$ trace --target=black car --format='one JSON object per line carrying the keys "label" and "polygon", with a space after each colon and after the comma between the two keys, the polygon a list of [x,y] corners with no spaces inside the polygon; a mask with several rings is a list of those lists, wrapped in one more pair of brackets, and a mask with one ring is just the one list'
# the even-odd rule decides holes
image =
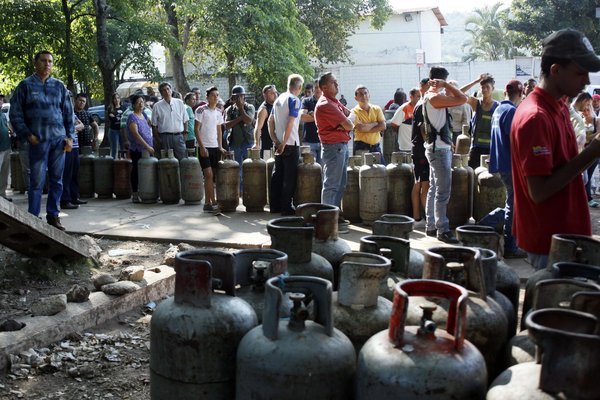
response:
{"label": "black car", "polygon": [[97,106],[91,107],[87,110],[90,114],[94,121],[99,125],[103,123],[104,123],[105,117],[105,106],[103,105],[99,105]]}

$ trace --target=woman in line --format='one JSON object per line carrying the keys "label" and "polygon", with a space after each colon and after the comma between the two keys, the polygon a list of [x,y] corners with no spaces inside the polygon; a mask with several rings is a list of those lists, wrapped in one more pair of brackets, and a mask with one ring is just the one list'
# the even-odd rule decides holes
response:
{"label": "woman in line", "polygon": [[141,201],[138,194],[138,161],[142,156],[142,151],[147,151],[150,155],[154,154],[152,131],[147,117],[144,112],[144,96],[140,94],[136,94],[131,97],[133,111],[129,116],[127,122],[128,133],[130,145],[129,151],[132,162],[131,180],[132,192],[132,203],[139,203]]}
{"label": "woman in line", "polygon": [[125,108],[121,103],[120,96],[116,92],[111,95],[111,102],[108,107],[109,133],[109,140],[111,151],[111,157],[116,158],[118,150],[124,150],[123,141],[120,135],[120,120]]}

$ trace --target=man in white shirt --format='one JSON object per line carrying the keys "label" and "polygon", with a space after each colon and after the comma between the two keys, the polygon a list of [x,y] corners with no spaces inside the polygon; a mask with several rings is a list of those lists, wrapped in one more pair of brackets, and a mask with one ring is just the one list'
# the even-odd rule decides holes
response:
{"label": "man in white shirt", "polygon": [[153,108],[152,117],[153,132],[154,140],[157,141],[161,149],[173,149],[175,157],[179,160],[187,157],[184,134],[186,130],[186,124],[189,118],[185,109],[185,105],[181,99],[172,98],[172,89],[170,83],[164,82],[159,85],[159,89],[162,99],[155,104]]}
{"label": "man in white shirt", "polygon": [[195,110],[195,134],[198,145],[200,164],[204,174],[205,204],[203,211],[217,213],[220,211],[216,201],[214,186],[214,175],[213,170],[217,168],[221,155],[225,151],[222,145],[222,125],[224,122],[223,115],[217,106],[219,99],[219,93],[217,87],[213,86],[206,90],[206,98],[208,103],[200,106]]}
{"label": "man in white shirt", "polygon": [[301,103],[297,96],[301,92],[304,79],[299,75],[293,74],[288,76],[288,91],[284,92],[275,100],[269,121],[269,133],[273,141],[275,150],[275,162],[270,189],[270,212],[275,213],[279,212],[283,215],[293,215],[292,199],[296,186],[300,139],[298,132]]}

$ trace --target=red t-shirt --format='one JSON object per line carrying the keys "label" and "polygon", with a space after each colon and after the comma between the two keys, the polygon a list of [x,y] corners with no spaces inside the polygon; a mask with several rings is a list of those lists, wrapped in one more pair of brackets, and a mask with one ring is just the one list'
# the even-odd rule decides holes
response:
{"label": "red t-shirt", "polygon": [[517,108],[511,128],[511,145],[514,194],[514,211],[513,230],[520,248],[529,252],[541,254],[549,254],[552,235],[557,233],[591,235],[591,222],[586,193],[581,175],[572,180],[569,184],[553,196],[541,203],[535,204],[528,195],[526,176],[549,176],[555,169],[564,165],[578,154],[578,149],[575,134],[566,104],[558,101],[546,91],[538,86]]}
{"label": "red t-shirt", "polygon": [[349,132],[342,127],[341,123],[347,119],[343,111],[344,107],[337,99],[327,97],[323,94],[317,102],[314,113],[315,122],[317,127],[318,133],[321,143],[326,144],[332,144],[346,142],[350,140]]}

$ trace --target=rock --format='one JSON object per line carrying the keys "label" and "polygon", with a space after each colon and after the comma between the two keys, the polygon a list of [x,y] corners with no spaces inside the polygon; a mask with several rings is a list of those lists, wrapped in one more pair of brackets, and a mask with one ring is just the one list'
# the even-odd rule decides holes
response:
{"label": "rock", "polygon": [[140,288],[138,285],[130,281],[120,281],[115,283],[107,284],[102,286],[102,291],[107,294],[112,295],[121,295],[133,292]]}
{"label": "rock", "polygon": [[97,290],[102,290],[102,286],[103,286],[107,284],[111,284],[117,282],[117,280],[114,276],[107,274],[100,274],[92,277],[92,279],[94,286]]}
{"label": "rock", "polygon": [[89,298],[90,292],[88,288],[84,286],[78,284],[74,284],[69,290],[66,295],[67,297],[67,301],[70,302],[81,303],[87,301]]}
{"label": "rock", "polygon": [[22,322],[16,321],[12,319],[11,319],[3,321],[0,325],[0,332],[16,331],[21,329],[26,326],[26,324]]}
{"label": "rock", "polygon": [[49,316],[54,315],[66,309],[67,303],[67,296],[64,294],[60,294],[39,299],[30,305],[30,310],[34,316]]}
{"label": "rock", "polygon": [[102,250],[98,245],[95,239],[88,235],[83,236],[78,239],[88,246],[89,252],[92,258],[97,258],[102,251]]}
{"label": "rock", "polygon": [[144,274],[144,268],[140,266],[129,266],[129,267],[122,269],[119,276],[119,281],[131,281],[138,282],[143,280]]}
{"label": "rock", "polygon": [[164,255],[163,264],[173,267],[175,263],[175,257],[178,252],[192,250],[197,248],[185,243],[181,243],[176,246],[172,245],[168,248]]}

